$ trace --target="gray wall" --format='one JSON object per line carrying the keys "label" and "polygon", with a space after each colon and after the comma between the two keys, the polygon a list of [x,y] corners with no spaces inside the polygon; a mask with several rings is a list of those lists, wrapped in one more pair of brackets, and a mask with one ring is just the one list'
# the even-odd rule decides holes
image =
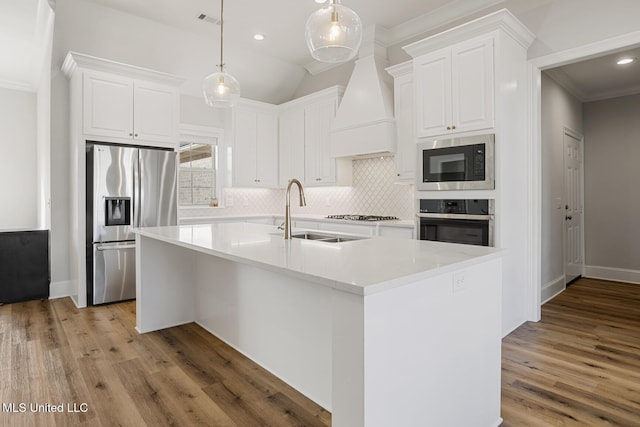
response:
{"label": "gray wall", "polygon": [[563,249],[564,215],[563,203],[564,187],[564,168],[563,163],[564,153],[563,138],[565,126],[576,132],[583,134],[582,104],[543,72],[541,89],[542,101],[542,159],[542,181],[541,185],[542,195],[542,265],[541,280],[543,291],[543,302],[546,298],[545,288],[553,285],[564,287],[564,258]]}
{"label": "gray wall", "polygon": [[37,98],[36,93],[0,88],[0,156],[0,229],[31,228],[37,227],[37,185],[36,181],[37,173]]}
{"label": "gray wall", "polygon": [[621,269],[640,270],[640,199],[640,122],[640,94],[606,100],[585,103],[584,108],[585,134],[585,223],[586,265]]}

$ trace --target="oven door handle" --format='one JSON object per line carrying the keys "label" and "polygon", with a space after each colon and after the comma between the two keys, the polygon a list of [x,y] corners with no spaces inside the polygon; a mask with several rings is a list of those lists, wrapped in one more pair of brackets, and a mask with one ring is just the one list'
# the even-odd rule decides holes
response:
{"label": "oven door handle", "polygon": [[435,213],[418,213],[417,216],[421,218],[426,218],[449,219],[467,220],[471,220],[494,221],[494,215],[484,215],[462,214],[457,214]]}

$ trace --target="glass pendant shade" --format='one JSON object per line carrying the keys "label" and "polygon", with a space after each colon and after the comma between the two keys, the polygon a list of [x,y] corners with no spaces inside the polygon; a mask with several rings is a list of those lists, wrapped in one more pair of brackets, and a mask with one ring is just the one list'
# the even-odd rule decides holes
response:
{"label": "glass pendant shade", "polygon": [[240,86],[238,81],[231,75],[225,72],[223,67],[219,66],[218,65],[219,71],[209,75],[204,79],[203,86],[203,91],[206,104],[213,107],[220,108],[226,108],[233,107],[240,97]]}
{"label": "glass pendant shade", "polygon": [[240,86],[238,81],[224,70],[223,52],[224,44],[224,21],[223,17],[224,13],[224,0],[221,0],[220,21],[220,63],[218,66],[218,71],[207,76],[203,82],[203,92],[206,104],[213,107],[220,108],[225,108],[234,107],[240,96]]}
{"label": "glass pendant shade", "polygon": [[322,62],[336,63],[345,62],[355,57],[358,51],[362,37],[362,25],[359,16],[351,9],[340,4],[338,0],[329,0],[327,4],[310,15],[306,24],[305,36],[307,44],[313,58]]}

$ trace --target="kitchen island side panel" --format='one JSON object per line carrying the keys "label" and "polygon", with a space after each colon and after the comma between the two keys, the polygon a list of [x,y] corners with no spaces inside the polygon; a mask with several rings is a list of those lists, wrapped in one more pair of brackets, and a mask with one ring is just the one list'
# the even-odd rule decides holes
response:
{"label": "kitchen island side panel", "polygon": [[196,295],[195,316],[198,324],[290,385],[326,409],[331,410],[332,385],[331,380],[332,355],[331,288],[297,278],[202,253],[192,252],[197,264],[195,282]]}
{"label": "kitchen island side panel", "polygon": [[364,303],[364,354],[365,426],[370,427],[401,425],[407,427],[432,426],[450,427],[465,426],[494,427],[500,425],[501,349],[501,259],[495,259],[388,291],[366,296]]}
{"label": "kitchen island side panel", "polygon": [[141,333],[149,332],[188,323],[195,321],[194,311],[195,301],[195,265],[194,252],[190,249],[137,234],[136,239],[136,329]]}

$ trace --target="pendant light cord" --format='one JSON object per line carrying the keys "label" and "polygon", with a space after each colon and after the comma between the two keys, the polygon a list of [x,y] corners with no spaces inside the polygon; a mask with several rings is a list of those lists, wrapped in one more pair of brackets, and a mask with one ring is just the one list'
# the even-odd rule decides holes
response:
{"label": "pendant light cord", "polygon": [[221,30],[220,43],[220,70],[222,73],[224,65],[223,60],[223,29],[224,21],[223,17],[224,7],[224,0],[221,0],[221,5],[220,26]]}

